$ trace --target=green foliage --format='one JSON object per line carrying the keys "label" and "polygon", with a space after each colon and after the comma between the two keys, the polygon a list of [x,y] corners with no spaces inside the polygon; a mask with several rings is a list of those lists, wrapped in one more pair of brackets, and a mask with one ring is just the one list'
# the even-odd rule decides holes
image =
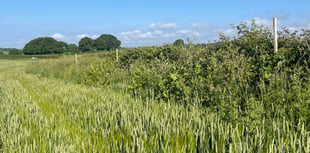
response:
{"label": "green foliage", "polygon": [[104,62],[102,61],[98,63],[92,63],[85,72],[84,75],[83,79],[84,83],[89,85],[96,86],[102,86],[110,83],[114,77],[115,72],[116,74],[114,67],[112,66],[113,64],[113,62]]}
{"label": "green foliage", "polygon": [[185,44],[183,39],[176,39],[178,40],[174,41],[173,45],[176,46],[184,46]]}
{"label": "green foliage", "polygon": [[108,34],[102,34],[100,37],[94,40],[90,38],[86,37],[82,38],[79,43],[79,48],[84,52],[91,51],[108,50],[113,50],[120,47],[121,43],[115,36]]}
{"label": "green foliage", "polygon": [[5,53],[1,51],[0,50],[0,55],[3,55]]}
{"label": "green foliage", "polygon": [[78,53],[81,52],[79,48],[76,44],[69,44],[68,47],[68,52],[74,53]]}
{"label": "green foliage", "polygon": [[88,37],[86,37],[82,38],[79,42],[79,47],[82,52],[85,52],[94,50],[94,40],[92,40],[92,39]]}
{"label": "green foliage", "polygon": [[97,51],[98,50],[115,50],[115,49],[120,47],[121,43],[115,36],[107,34],[104,34],[102,35],[98,38],[95,40],[95,44],[94,45]]}
{"label": "green foliage", "polygon": [[23,50],[17,49],[13,49],[9,51],[9,54],[12,55],[22,55],[23,54]]}
{"label": "green foliage", "polygon": [[42,38],[37,38],[33,40],[26,44],[23,50],[23,53],[27,55],[42,54],[60,54],[68,51],[68,47],[66,43],[61,41],[56,41],[55,39],[48,37],[40,37]]}
{"label": "green foliage", "polygon": [[4,53],[4,54],[9,53],[12,51],[15,52],[20,51],[20,49],[12,48],[0,48],[0,51]]}

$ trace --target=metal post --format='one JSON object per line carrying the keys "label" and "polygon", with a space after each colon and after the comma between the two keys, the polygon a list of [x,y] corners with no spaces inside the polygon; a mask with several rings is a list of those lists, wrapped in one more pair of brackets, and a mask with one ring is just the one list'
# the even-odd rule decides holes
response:
{"label": "metal post", "polygon": [[277,19],[275,16],[273,19],[273,27],[274,41],[274,53],[277,53],[278,51],[278,43],[277,28]]}

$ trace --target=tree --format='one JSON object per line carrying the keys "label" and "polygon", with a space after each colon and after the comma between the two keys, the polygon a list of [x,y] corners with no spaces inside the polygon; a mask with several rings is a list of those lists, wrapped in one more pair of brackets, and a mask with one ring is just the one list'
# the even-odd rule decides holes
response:
{"label": "tree", "polygon": [[23,54],[23,50],[17,49],[11,49],[9,52],[10,55],[19,55]]}
{"label": "tree", "polygon": [[98,38],[95,40],[95,44],[94,45],[97,50],[113,50],[119,47],[120,47],[121,43],[122,42],[118,40],[115,36],[108,34],[104,34],[102,35]]}
{"label": "tree", "polygon": [[55,46],[56,44],[56,48],[53,49],[55,49],[53,53],[60,54],[66,52],[68,52],[68,44],[62,41],[57,41],[59,42],[56,42]]}
{"label": "tree", "polygon": [[69,44],[68,47],[68,52],[76,53],[81,51],[80,50],[79,47],[75,44]]}
{"label": "tree", "polygon": [[94,40],[92,40],[92,39],[88,37],[86,37],[82,38],[79,42],[79,47],[82,52],[84,52],[91,51],[95,49],[94,46]]}
{"label": "tree", "polygon": [[184,46],[185,44],[183,40],[182,39],[178,39],[172,44],[175,46]]}
{"label": "tree", "polygon": [[58,41],[53,38],[49,37],[41,37],[30,41],[30,42],[26,44],[23,50],[23,53],[26,54],[30,55],[33,54],[58,54],[66,52],[68,49],[67,44],[64,42]]}
{"label": "tree", "polygon": [[79,42],[79,47],[81,51],[85,52],[90,51],[107,50],[113,50],[119,47],[120,47],[121,43],[115,36],[108,34],[102,34],[100,37],[94,40],[88,37],[86,37],[82,38]]}

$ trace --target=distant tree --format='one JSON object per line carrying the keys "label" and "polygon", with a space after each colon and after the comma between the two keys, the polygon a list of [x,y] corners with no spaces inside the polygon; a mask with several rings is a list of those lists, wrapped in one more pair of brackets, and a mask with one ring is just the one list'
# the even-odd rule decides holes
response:
{"label": "distant tree", "polygon": [[182,39],[178,39],[172,44],[175,46],[184,46],[185,44],[183,40]]}
{"label": "distant tree", "polygon": [[11,49],[9,52],[10,55],[19,55],[23,54],[23,50],[17,49]]}
{"label": "distant tree", "polygon": [[30,42],[26,44],[23,50],[23,53],[26,54],[58,54],[63,53],[67,51],[68,45],[64,42],[58,41],[53,38],[47,37],[41,37],[30,41]]}
{"label": "distant tree", "polygon": [[0,51],[0,55],[3,55],[5,53],[2,51]]}
{"label": "distant tree", "polygon": [[69,44],[68,47],[68,52],[76,53],[81,51],[80,50],[79,47],[75,44]]}
{"label": "distant tree", "polygon": [[55,49],[53,53],[58,54],[65,53],[63,52],[68,52],[68,44],[62,41],[58,41],[55,46]]}
{"label": "distant tree", "polygon": [[0,52],[1,50],[5,55],[6,53],[11,54],[22,54],[23,53],[22,50],[14,48],[0,48]]}
{"label": "distant tree", "polygon": [[122,42],[118,40],[115,36],[108,34],[104,34],[102,35],[98,38],[95,40],[95,44],[94,45],[97,50],[113,50],[119,47],[120,47],[121,43]]}
{"label": "distant tree", "polygon": [[95,50],[94,45],[94,40],[92,40],[92,39],[88,37],[86,37],[82,38],[79,42],[79,49],[83,52],[91,51]]}
{"label": "distant tree", "polygon": [[121,43],[115,36],[108,34],[103,34],[98,38],[94,40],[88,37],[86,37],[82,38],[79,42],[79,49],[84,52],[90,51],[107,50],[113,50],[119,47],[120,47]]}

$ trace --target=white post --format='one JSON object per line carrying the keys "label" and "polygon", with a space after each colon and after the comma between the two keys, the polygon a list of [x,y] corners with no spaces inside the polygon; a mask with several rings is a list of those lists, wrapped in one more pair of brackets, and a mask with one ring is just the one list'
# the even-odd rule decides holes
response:
{"label": "white post", "polygon": [[119,57],[118,56],[118,48],[116,48],[116,61],[118,62]]}
{"label": "white post", "polygon": [[31,60],[32,58],[32,63],[35,63],[36,57],[32,57]]}
{"label": "white post", "polygon": [[75,53],[75,60],[76,66],[78,62],[77,53]]}
{"label": "white post", "polygon": [[277,53],[278,51],[278,43],[277,28],[277,19],[275,16],[273,19],[273,27],[274,41],[274,53]]}

